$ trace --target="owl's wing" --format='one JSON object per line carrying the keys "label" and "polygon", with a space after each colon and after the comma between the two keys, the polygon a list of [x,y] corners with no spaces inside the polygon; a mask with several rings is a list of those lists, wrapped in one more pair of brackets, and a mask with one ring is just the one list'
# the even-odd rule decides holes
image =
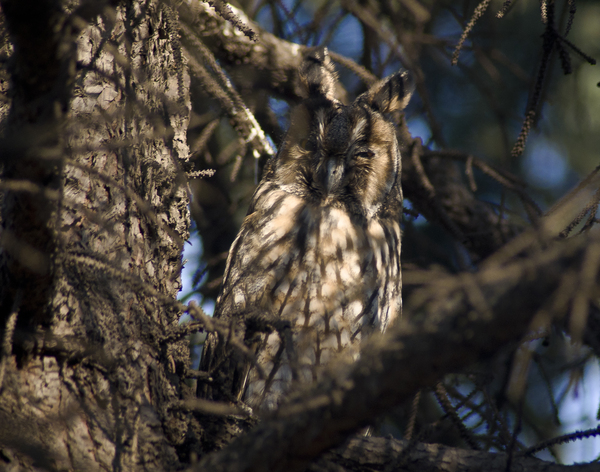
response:
{"label": "owl's wing", "polygon": [[201,361],[201,370],[208,372],[211,378],[210,382],[198,385],[198,396],[212,400],[234,402],[240,401],[243,396],[249,371],[255,363],[255,355],[264,334],[273,330],[273,321],[268,314],[255,305],[256,297],[248,296],[249,293],[263,293],[267,282],[264,276],[264,267],[257,266],[255,261],[261,257],[257,242],[265,218],[259,201],[269,183],[263,181],[256,190],[247,215],[229,253],[224,274],[222,285],[213,317],[225,327],[225,331],[209,333],[203,349]]}

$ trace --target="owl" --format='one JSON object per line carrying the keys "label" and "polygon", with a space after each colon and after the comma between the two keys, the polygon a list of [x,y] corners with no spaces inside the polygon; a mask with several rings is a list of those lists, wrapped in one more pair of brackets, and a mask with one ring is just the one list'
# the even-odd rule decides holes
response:
{"label": "owl", "polygon": [[[361,341],[373,332],[384,330],[401,312],[401,273],[400,266],[402,194],[400,182],[401,160],[394,124],[385,115],[406,107],[412,91],[408,72],[397,73],[379,82],[347,106],[335,99],[336,75],[326,49],[318,49],[308,54],[298,74],[305,91],[304,101],[292,110],[289,128],[277,154],[267,165],[240,231],[230,250],[223,282],[214,316],[226,322],[231,329],[228,336],[211,333],[205,345],[201,368],[209,373],[212,381],[201,386],[200,395],[213,400],[243,402],[257,413],[273,410],[289,390],[315,381],[326,364],[342,354],[358,358]],[[243,348],[231,341],[237,336],[243,338]]]}

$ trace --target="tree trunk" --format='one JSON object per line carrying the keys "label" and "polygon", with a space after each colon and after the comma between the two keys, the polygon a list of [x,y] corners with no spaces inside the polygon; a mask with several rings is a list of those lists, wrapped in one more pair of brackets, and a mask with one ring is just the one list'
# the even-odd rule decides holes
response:
{"label": "tree trunk", "polygon": [[[1,4],[14,48],[13,97],[2,147],[14,150],[12,154],[3,153],[4,176],[3,237],[4,244],[2,309],[5,349],[2,364],[4,375],[0,397],[0,462],[10,469],[95,470],[170,470],[179,463],[176,448],[185,441],[187,417],[169,407],[180,398],[178,375],[187,365],[189,354],[184,340],[167,344],[165,335],[176,328],[181,312],[173,301],[180,289],[181,250],[189,229],[187,180],[181,171],[188,156],[186,134],[189,111],[188,80],[178,44],[177,14],[162,2],[136,0],[115,8],[108,2],[94,2],[62,11],[60,2],[38,1],[34,5],[7,0]],[[40,13],[33,24],[26,22],[34,9]],[[9,340],[16,316],[17,320],[12,345]]]}

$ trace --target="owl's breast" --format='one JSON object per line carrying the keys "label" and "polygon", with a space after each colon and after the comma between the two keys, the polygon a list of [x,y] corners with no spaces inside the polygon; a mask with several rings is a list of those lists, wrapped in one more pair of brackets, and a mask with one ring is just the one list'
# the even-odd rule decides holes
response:
{"label": "owl's breast", "polygon": [[[387,224],[374,219],[359,222],[342,208],[325,205],[319,205],[283,191],[272,191],[262,196],[257,203],[256,210],[245,223],[231,272],[238,275],[226,283],[233,285],[235,303],[246,307],[250,305],[266,308],[273,314],[293,321],[297,326],[314,327],[328,331],[334,328],[348,333],[352,337],[359,337],[362,329],[377,326],[383,329],[391,315],[382,311],[382,306],[399,299],[399,291],[393,288],[399,284],[399,250],[400,232],[398,224]],[[390,247],[390,234],[394,234],[398,247]]]}
{"label": "owl's breast", "polygon": [[284,191],[274,190],[258,194],[253,213],[248,216],[230,254],[227,273],[219,306],[234,313],[251,308],[261,309],[273,317],[290,321],[293,337],[293,346],[285,346],[277,331],[264,336],[257,360],[268,374],[266,381],[251,371],[246,398],[251,405],[272,404],[289,387],[292,377],[306,382],[317,378],[320,367],[342,351],[357,358],[361,339],[374,330],[382,330],[400,311],[400,230],[398,222],[378,219],[358,220],[342,208],[326,205],[318,205]]}

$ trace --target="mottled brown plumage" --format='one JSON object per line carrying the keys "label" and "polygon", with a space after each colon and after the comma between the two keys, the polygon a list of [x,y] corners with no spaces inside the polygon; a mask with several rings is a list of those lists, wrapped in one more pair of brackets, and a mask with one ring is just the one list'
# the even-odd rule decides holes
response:
{"label": "mottled brown plumage", "polygon": [[401,309],[400,226],[402,195],[400,184],[400,156],[394,126],[384,115],[405,107],[411,92],[407,73],[398,73],[378,83],[347,107],[334,99],[335,72],[325,49],[309,54],[299,73],[306,90],[305,100],[292,111],[290,128],[277,155],[270,163],[255,193],[247,216],[231,249],[214,317],[228,321],[256,357],[253,361],[215,334],[209,336],[202,365],[213,377],[213,382],[202,387],[201,394],[207,398],[233,401],[242,400],[256,411],[275,408],[282,396],[297,383],[311,382],[318,377],[321,366],[342,351],[357,357],[362,339],[374,330],[382,330],[399,315]]}

